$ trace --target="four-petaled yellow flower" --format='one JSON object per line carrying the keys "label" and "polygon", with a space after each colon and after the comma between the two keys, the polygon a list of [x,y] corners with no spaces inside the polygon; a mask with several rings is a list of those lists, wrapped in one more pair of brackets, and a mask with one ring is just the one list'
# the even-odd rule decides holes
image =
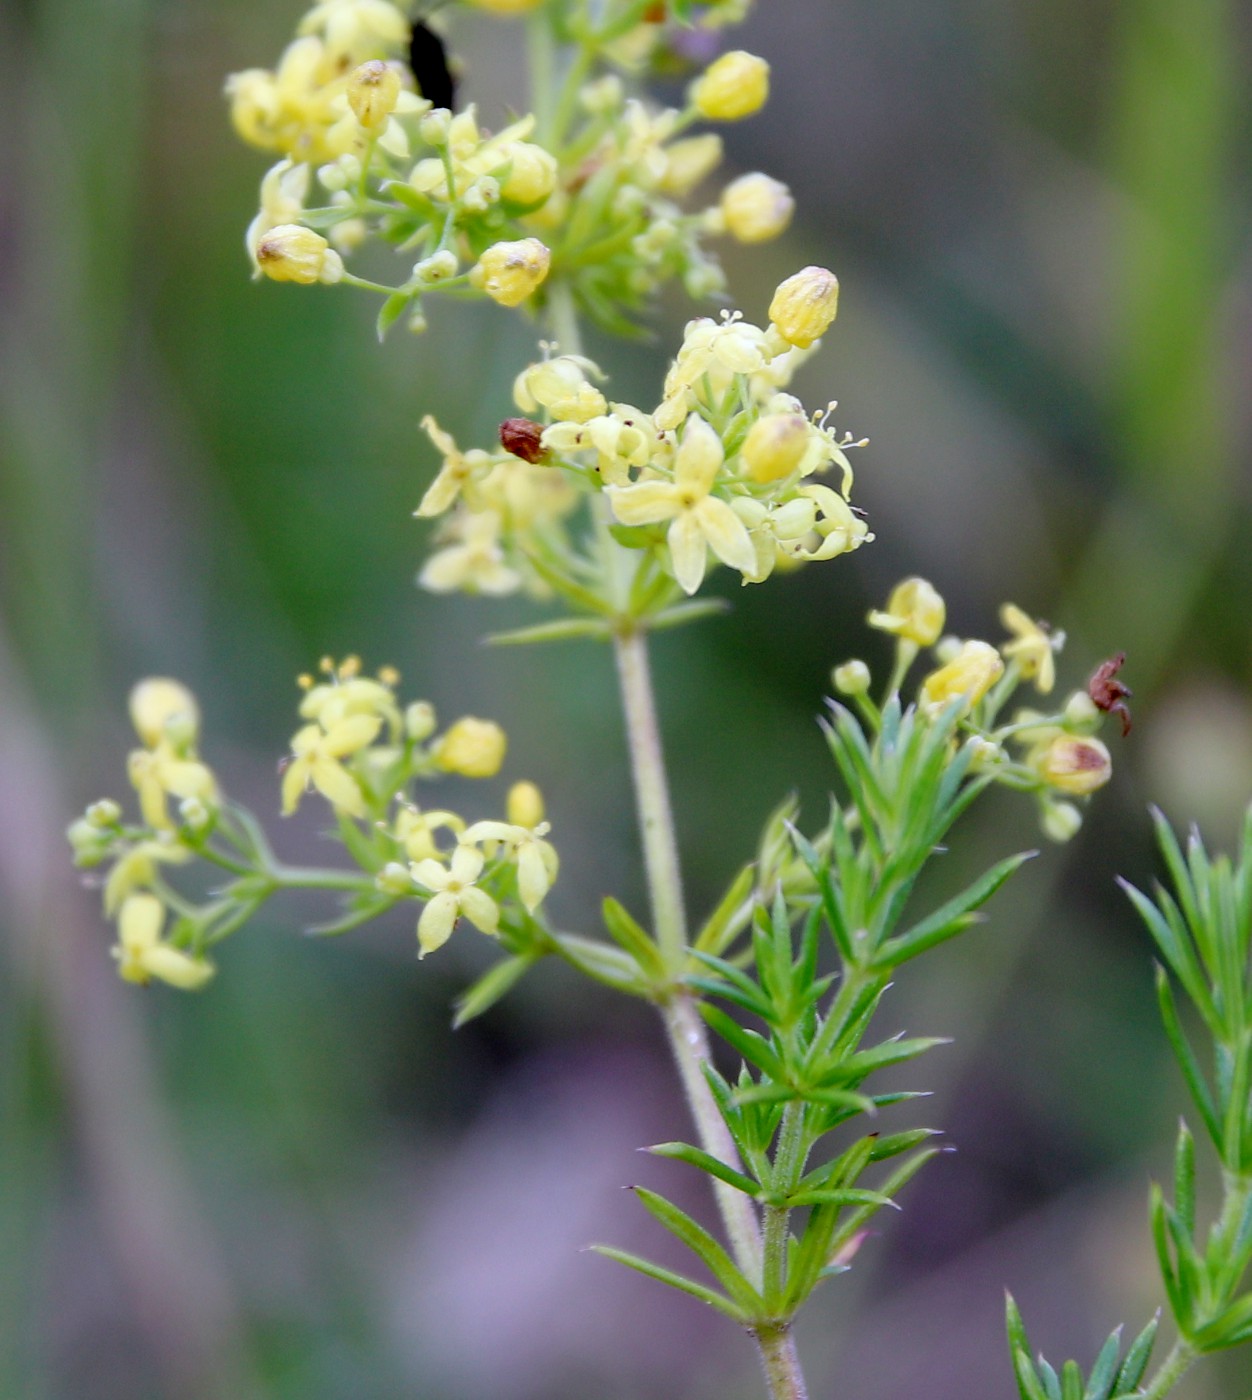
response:
{"label": "four-petaled yellow flower", "polygon": [[495,935],[498,929],[499,910],[494,900],[474,884],[481,874],[485,861],[482,852],[470,845],[461,844],[453,851],[448,868],[433,858],[418,862],[411,867],[413,878],[433,894],[420,916],[417,931],[422,957],[441,947],[450,936],[458,918],[463,915],[483,933]]}
{"label": "four-petaled yellow flower", "polygon": [[942,634],[946,618],[946,610],[943,598],[928,581],[919,577],[911,577],[904,580],[893,589],[884,611],[871,611],[867,618],[870,626],[893,634],[920,647],[933,645]]}
{"label": "four-petaled yellow flower", "polygon": [[494,462],[493,457],[479,448],[462,453],[452,436],[442,429],[432,415],[426,415],[421,421],[421,426],[444,459],[441,469],[425,493],[415,515],[422,517],[433,517],[445,513],[463,493],[470,494],[469,489],[474,481],[489,472]]}
{"label": "four-petaled yellow flower", "polygon": [[1057,642],[1043,625],[1034,621],[1021,609],[1010,602],[1001,607],[1000,616],[1002,623],[1014,636],[999,649],[1006,658],[1016,661],[1021,674],[1026,679],[1034,679],[1036,689],[1043,694],[1049,693],[1055,685],[1055,651]]}
{"label": "four-petaled yellow flower", "polygon": [[297,810],[301,796],[311,785],[321,793],[338,813],[358,818],[365,816],[365,803],[358,781],[340,761],[357,753],[373,742],[381,727],[381,720],[375,716],[356,714],[338,720],[325,729],[318,723],[309,724],[298,731],[292,741],[293,756],[284,773],[282,784],[282,809],[285,816]]}
{"label": "four-petaled yellow flower", "polygon": [[672,521],[667,537],[675,579],[687,594],[695,594],[704,577],[709,549],[725,563],[748,577],[757,573],[757,557],[747,530],[728,503],[710,494],[725,457],[721,439],[707,422],[693,414],[688,421],[675,458],[673,481],[652,480],[625,487],[607,488],[614,515],[622,525],[635,526]]}
{"label": "four-petaled yellow flower", "polygon": [[971,640],[964,643],[952,661],[930,674],[924,681],[922,687],[922,701],[928,709],[940,709],[953,700],[963,699],[965,712],[979,701],[1004,672],[1004,662],[996,648],[981,640]]}
{"label": "four-petaled yellow flower", "polygon": [[414,806],[403,806],[396,817],[394,836],[403,845],[410,861],[415,862],[438,857],[440,853],[435,838],[435,833],[442,829],[449,830],[460,839],[465,827],[464,821],[453,812],[441,810],[424,811]]}
{"label": "four-petaled yellow flower", "polygon": [[159,899],[149,894],[131,894],[122,905],[118,921],[118,944],[112,951],[119,964],[119,973],[124,980],[141,985],[146,984],[154,977],[180,989],[195,990],[205,985],[215,973],[212,964],[161,941],[164,907]]}
{"label": "four-petaled yellow flower", "polygon": [[142,814],[146,825],[159,829],[168,828],[172,825],[167,809],[167,796],[173,796],[183,799],[193,797],[209,803],[216,802],[217,793],[215,780],[207,766],[193,759],[180,757],[169,743],[162,742],[154,749],[133,750],[128,759],[128,775],[138,795]]}
{"label": "four-petaled yellow flower", "polygon": [[487,820],[475,823],[465,832],[463,839],[466,843],[499,842],[515,857],[518,869],[518,893],[528,912],[534,913],[549,891],[557,876],[559,863],[556,849],[544,838],[550,829],[548,822],[541,822],[533,828],[504,822]]}

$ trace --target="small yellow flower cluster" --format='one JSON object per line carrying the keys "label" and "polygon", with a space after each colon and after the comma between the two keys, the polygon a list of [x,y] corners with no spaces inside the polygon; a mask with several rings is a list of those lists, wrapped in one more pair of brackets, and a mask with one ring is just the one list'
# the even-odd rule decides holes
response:
{"label": "small yellow flower cluster", "polygon": [[[722,272],[701,243],[721,233],[750,244],[778,236],[789,224],[794,205],[787,187],[760,172],[741,176],[709,207],[686,213],[680,203],[721,163],[722,143],[716,133],[686,134],[694,121],[736,121],[757,111],[768,95],[768,64],[740,50],[722,55],[691,85],[685,109],[659,109],[629,95],[622,78],[611,71],[574,84],[541,134],[535,116],[526,114],[494,135],[482,127],[473,104],[458,112],[430,107],[403,60],[409,28],[401,7],[388,0],[327,0],[310,8],[274,70],[253,69],[232,75],[226,89],[235,128],[245,141],[283,157],[262,180],[259,211],[245,238],[256,275],[299,284],[357,282],[342,260],[373,235],[418,255],[406,280],[394,289],[363,284],[391,294],[379,317],[380,334],[407,312],[412,329],[425,328],[420,298],[434,291],[474,289],[508,308],[528,302],[551,275],[568,281],[583,312],[620,331],[624,312],[638,309],[667,279],[680,278],[693,296],[721,290]],[[665,29],[664,7],[624,35],[616,23],[602,44],[588,32],[586,58],[632,68]],[[701,22],[717,26],[740,16],[745,6],[733,0],[710,8]],[[538,7],[534,0],[482,0],[479,7],[508,16]]]}
{"label": "small yellow flower cluster", "polygon": [[[118,921],[118,942],[114,950],[122,977],[140,984],[156,978],[183,989],[197,989],[210,979],[214,970],[194,944],[194,931],[180,921],[169,939],[161,938],[166,912],[160,866],[189,862],[200,839],[214,824],[221,798],[212,772],[196,755],[200,711],[192,694],[178,681],[156,677],[139,683],[130,694],[130,715],[142,746],[130,754],[127,771],[138,796],[143,825],[123,826],[121,806],[107,799],[92,804],[67,832],[77,865],[89,868],[112,862],[103,889],[104,912]],[[177,826],[169,811],[169,798],[179,799]]]}
{"label": "small yellow flower cluster", "polygon": [[[737,313],[692,321],[666,380],[663,400],[652,413],[604,398],[596,365],[580,356],[556,355],[525,369],[513,386],[517,408],[544,421],[512,420],[506,425],[531,424],[534,449],[525,460],[512,452],[463,451],[430,419],[423,424],[445,459],[416,514],[436,517],[458,505],[420,579],[429,589],[505,594],[527,586],[538,592],[551,576],[533,566],[538,558],[569,558],[574,544],[556,528],[586,497],[603,491],[617,525],[634,532],[628,542],[651,552],[687,595],[701,587],[710,555],[742,574],[744,582],[762,582],[778,567],[832,558],[872,539],[862,518],[847,504],[853,478],[846,451],[857,444],[807,413],[785,387],[803,354],[830,322],[835,310],[833,293],[824,304],[809,295],[802,329],[774,320],[767,330],[747,323]],[[776,307],[794,284],[828,290],[838,284],[824,269],[808,269],[779,289]],[[839,490],[813,479],[836,465],[841,471]]]}
{"label": "small yellow flower cluster", "polygon": [[[961,640],[943,635],[946,618],[945,601],[927,580],[910,577],[895,587],[884,609],[870,612],[869,625],[897,637],[897,656],[890,691],[897,692],[921,648],[933,648],[939,664],[923,677],[917,697],[921,713],[935,715],[959,703],[963,725],[978,743],[977,766],[1005,785],[1037,795],[1044,832],[1054,840],[1068,840],[1081,826],[1081,811],[1065,798],[1086,797],[1108,782],[1112,771],[1110,751],[1095,735],[1103,716],[1086,691],[1075,691],[1056,714],[1020,710],[1007,725],[999,721],[1001,712],[1021,682],[1030,681],[1040,695],[1051,694],[1056,682],[1055,657],[1064,644],[1064,635],[1035,620],[1014,604],[1004,604],[999,617],[1010,637],[997,647],[980,639]],[[870,684],[869,669],[856,660],[835,669],[835,689],[865,703]],[[1011,742],[1024,751],[1015,759],[1004,746]]]}

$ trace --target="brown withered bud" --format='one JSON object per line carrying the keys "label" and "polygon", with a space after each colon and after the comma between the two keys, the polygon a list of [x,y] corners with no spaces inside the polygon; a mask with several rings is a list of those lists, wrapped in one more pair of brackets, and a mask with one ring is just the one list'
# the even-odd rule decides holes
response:
{"label": "brown withered bud", "polygon": [[658,24],[664,23],[666,16],[666,8],[662,0],[657,1],[648,5],[642,17],[643,23]]}
{"label": "brown withered bud", "polygon": [[1121,718],[1123,738],[1130,733],[1132,726],[1131,714],[1125,702],[1134,692],[1116,677],[1126,659],[1125,653],[1119,653],[1098,666],[1088,682],[1088,693],[1092,701],[1101,712],[1117,714]]}
{"label": "brown withered bud", "polygon": [[506,451],[531,464],[537,464],[546,460],[548,454],[542,443],[542,425],[524,417],[513,417],[501,423],[499,431],[500,442]]}

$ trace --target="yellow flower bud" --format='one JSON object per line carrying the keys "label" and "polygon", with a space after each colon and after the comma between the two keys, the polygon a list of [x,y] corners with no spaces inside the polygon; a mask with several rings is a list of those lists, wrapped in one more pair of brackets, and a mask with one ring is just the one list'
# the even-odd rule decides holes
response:
{"label": "yellow flower bud", "polygon": [[1083,819],[1080,811],[1068,802],[1046,802],[1041,809],[1041,825],[1044,833],[1049,839],[1063,844],[1073,838],[1081,827]]}
{"label": "yellow flower bud", "polygon": [[927,580],[915,576],[904,580],[893,589],[884,612],[875,611],[870,613],[868,619],[870,625],[898,636],[919,646],[932,646],[942,634],[946,616],[944,600]]}
{"label": "yellow flower bud", "polygon": [[343,263],[338,254],[331,249],[327,240],[312,230],[299,225],[285,224],[271,229],[261,237],[255,249],[257,267],[267,276],[276,281],[288,281],[306,285],[319,282],[330,283],[338,281],[343,275]]}
{"label": "yellow flower bud", "polygon": [[727,53],[718,58],[691,87],[689,95],[692,103],[699,114],[709,120],[732,121],[748,117],[760,110],[769,96],[769,64],[763,59],[741,50]]}
{"label": "yellow flower bud", "polygon": [[523,781],[513,785],[508,792],[506,803],[506,817],[510,824],[532,830],[543,822],[545,815],[544,801],[539,789],[533,782]]}
{"label": "yellow flower bud", "polygon": [[349,105],[363,128],[372,132],[381,127],[395,109],[401,89],[400,75],[395,68],[380,60],[372,60],[359,66],[349,78],[347,93]]}
{"label": "yellow flower bud", "polygon": [[835,689],[841,694],[853,696],[866,694],[870,690],[871,674],[867,664],[858,659],[853,659],[835,668],[832,674],[832,679]]}
{"label": "yellow flower bud", "polygon": [[149,678],[139,683],[132,689],[129,699],[129,709],[131,720],[142,743],[149,749],[155,748],[166,736],[167,728],[171,721],[176,721],[184,732],[186,743],[194,740],[199,724],[199,711],[194,697],[188,689],[178,681],[166,678]]}
{"label": "yellow flower bud", "polygon": [[963,698],[967,707],[977,703],[1003,674],[1004,662],[998,651],[985,641],[972,640],[964,643],[954,659],[927,677],[922,685],[922,700],[927,707],[937,709],[958,698]]}
{"label": "yellow flower bud", "polygon": [[741,457],[748,477],[759,483],[766,484],[780,480],[791,474],[802,462],[810,444],[810,423],[797,413],[768,414],[759,419],[750,430],[741,449]]}
{"label": "yellow flower bud", "polygon": [[416,742],[423,742],[434,732],[436,725],[436,716],[433,706],[428,701],[417,701],[411,703],[404,712],[405,730],[409,738]]}
{"label": "yellow flower bud", "polygon": [[1061,734],[1052,739],[1034,759],[1034,765],[1045,782],[1063,792],[1078,796],[1091,794],[1110,780],[1112,769],[1110,752],[1099,739]]}
{"label": "yellow flower bud", "polygon": [[122,810],[119,804],[111,799],[100,799],[88,806],[84,814],[86,821],[96,828],[107,828],[115,825],[121,820]]}
{"label": "yellow flower bud", "polygon": [[723,144],[720,136],[711,132],[677,141],[665,148],[666,167],[661,186],[663,192],[679,196],[684,195],[701,183],[722,161]]}
{"label": "yellow flower bud", "polygon": [[785,340],[800,348],[807,348],[820,338],[833,322],[837,313],[839,286],[837,278],[829,270],[815,266],[809,266],[785,281],[777,289],[769,309],[771,321]]}
{"label": "yellow flower bud", "polygon": [[737,241],[748,244],[767,241],[780,235],[790,223],[794,209],[794,202],[786,185],[762,173],[750,173],[734,181],[723,191],[720,206],[727,230]]}
{"label": "yellow flower bud", "polygon": [[500,305],[514,307],[526,300],[544,281],[548,273],[551,255],[547,247],[537,239],[528,238],[518,241],[496,243],[485,251],[470,274],[470,281]]}
{"label": "yellow flower bud", "polygon": [[513,203],[526,206],[537,206],[551,195],[557,184],[558,166],[555,156],[542,147],[531,142],[517,141],[505,147],[500,154],[508,161],[509,169],[500,186],[500,193],[503,198]]}
{"label": "yellow flower bud", "polygon": [[473,778],[490,778],[498,772],[504,760],[507,740],[503,730],[494,722],[467,717],[458,720],[442,737],[434,755],[437,766],[446,771]]}

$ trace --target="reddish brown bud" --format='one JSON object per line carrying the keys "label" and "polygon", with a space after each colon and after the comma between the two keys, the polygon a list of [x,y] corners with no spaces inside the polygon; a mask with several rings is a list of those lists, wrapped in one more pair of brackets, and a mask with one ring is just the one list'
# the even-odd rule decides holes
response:
{"label": "reddish brown bud", "polygon": [[545,460],[548,454],[542,443],[542,425],[525,417],[513,417],[501,423],[499,431],[500,442],[507,452],[531,464],[537,464]]}
{"label": "reddish brown bud", "polygon": [[1088,682],[1088,694],[1098,709],[1106,713],[1116,713],[1121,719],[1123,736],[1128,735],[1132,727],[1132,720],[1129,709],[1125,702],[1134,692],[1116,677],[1126,660],[1125,653],[1119,653],[1098,666]]}
{"label": "reddish brown bud", "polygon": [[648,5],[642,17],[643,23],[658,24],[664,23],[666,18],[666,7],[662,0]]}

